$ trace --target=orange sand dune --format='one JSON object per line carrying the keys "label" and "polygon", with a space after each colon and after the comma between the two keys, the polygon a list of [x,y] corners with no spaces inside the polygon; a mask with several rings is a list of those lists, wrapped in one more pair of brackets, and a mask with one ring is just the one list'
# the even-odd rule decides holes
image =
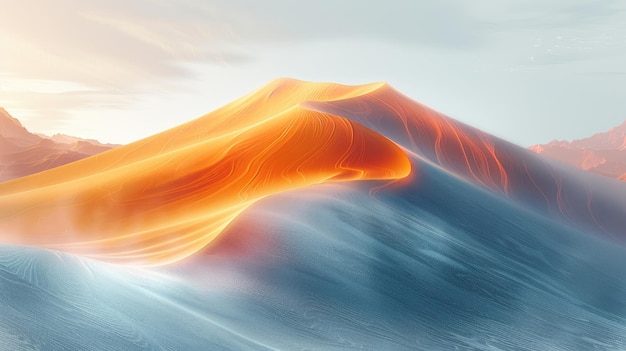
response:
{"label": "orange sand dune", "polygon": [[407,176],[411,172],[409,160],[401,148],[383,136],[347,119],[302,108],[298,103],[308,100],[326,101],[346,99],[367,94],[379,88],[380,84],[353,87],[330,84],[301,82],[293,80],[277,80],[250,94],[198,119],[156,135],[77,162],[41,173],[0,184],[0,242],[43,246],[64,250],[113,262],[147,265],[167,264],[184,258],[203,248],[238,214],[257,200],[274,193],[326,181],[369,179],[395,179]]}

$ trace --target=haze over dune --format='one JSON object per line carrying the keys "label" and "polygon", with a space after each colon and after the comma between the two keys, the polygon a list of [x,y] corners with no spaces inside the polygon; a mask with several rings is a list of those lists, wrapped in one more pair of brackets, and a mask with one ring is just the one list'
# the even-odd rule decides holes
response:
{"label": "haze over dune", "polygon": [[23,127],[19,121],[11,116],[5,109],[0,108],[0,182],[36,173],[82,159],[95,154],[109,150],[117,146],[112,144],[102,144],[95,140],[87,140],[75,137],[58,135],[50,137],[40,134],[33,134]]}
{"label": "haze over dune", "polygon": [[572,141],[564,141],[554,140],[547,144],[534,145],[529,148],[532,151],[547,157],[573,166],[594,173],[626,181],[626,121],[620,125],[610,129],[609,131],[595,134],[590,137]]}

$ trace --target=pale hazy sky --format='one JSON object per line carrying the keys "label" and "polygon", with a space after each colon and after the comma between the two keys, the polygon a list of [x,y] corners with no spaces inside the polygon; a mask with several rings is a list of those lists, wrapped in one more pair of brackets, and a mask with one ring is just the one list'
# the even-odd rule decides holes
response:
{"label": "pale hazy sky", "polygon": [[58,132],[124,144],[179,124],[206,113],[278,77],[352,84],[386,81],[405,94],[462,121],[524,146],[555,139],[578,138],[613,127],[626,119],[626,0],[388,0],[384,1],[334,0],[301,1],[291,0],[172,0],[0,0],[0,104],[33,131],[51,134]]}

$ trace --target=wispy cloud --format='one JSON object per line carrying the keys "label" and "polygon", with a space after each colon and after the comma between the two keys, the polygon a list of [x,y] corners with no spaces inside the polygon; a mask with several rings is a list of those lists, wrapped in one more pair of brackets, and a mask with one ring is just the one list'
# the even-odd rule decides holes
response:
{"label": "wispy cloud", "polygon": [[228,34],[224,27],[198,18],[206,9],[191,2],[175,7],[164,1],[141,2],[60,0],[55,2],[27,0],[7,4],[0,13],[0,39],[5,53],[0,60],[0,71],[9,73],[17,78],[27,78],[72,81],[92,86],[118,88],[130,85],[155,82],[163,78],[188,74],[178,63],[198,61],[245,60],[245,54],[226,45]]}
{"label": "wispy cloud", "polygon": [[121,87],[158,81],[163,78],[180,77],[189,74],[180,63],[189,62],[224,63],[240,63],[254,58],[245,48],[248,43],[271,42],[296,42],[353,37],[405,42],[409,44],[457,47],[479,42],[462,2],[447,0],[435,2],[395,1],[366,3],[354,0],[340,1],[321,0],[305,5],[299,2],[282,0],[268,1],[235,0],[228,2],[206,1],[179,1],[175,3],[163,0],[143,1],[97,0],[88,2],[76,0],[45,1],[41,0],[25,0],[5,4],[0,15],[0,39],[5,53],[0,60],[0,72],[8,73],[18,78],[27,78],[72,81],[99,87]]}

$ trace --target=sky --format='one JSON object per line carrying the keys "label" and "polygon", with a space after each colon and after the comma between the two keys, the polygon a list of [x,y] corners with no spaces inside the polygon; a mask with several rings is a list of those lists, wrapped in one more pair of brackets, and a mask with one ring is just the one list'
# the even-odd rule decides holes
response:
{"label": "sky", "polygon": [[32,131],[48,134],[62,133],[114,143],[128,143],[199,117],[279,77],[350,84],[361,84],[384,81],[410,97],[463,122],[525,147],[558,139],[581,138],[613,127],[626,120],[626,0],[385,0],[320,0],[307,2],[290,0],[180,0],[176,1],[156,0],[0,0],[0,104]]}

